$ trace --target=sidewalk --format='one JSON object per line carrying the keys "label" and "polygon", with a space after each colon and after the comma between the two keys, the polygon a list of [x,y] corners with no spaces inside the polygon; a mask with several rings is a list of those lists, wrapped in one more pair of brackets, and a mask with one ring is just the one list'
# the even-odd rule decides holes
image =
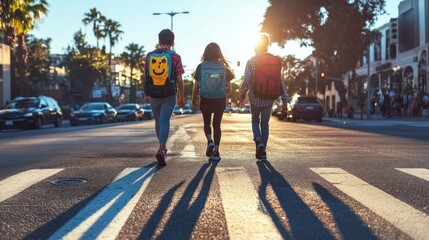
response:
{"label": "sidewalk", "polygon": [[384,117],[380,114],[372,114],[370,115],[370,119],[367,119],[367,115],[368,114],[364,113],[361,118],[361,113],[355,113],[353,118],[347,118],[347,114],[343,114],[343,117],[339,117],[335,116],[336,117],[330,117],[326,115],[322,118],[325,120],[347,121],[382,121],[380,120],[389,121],[393,121],[391,120],[400,121],[416,121],[414,122],[423,121],[429,121],[429,118],[421,117],[421,116],[414,118],[410,116],[402,116]]}

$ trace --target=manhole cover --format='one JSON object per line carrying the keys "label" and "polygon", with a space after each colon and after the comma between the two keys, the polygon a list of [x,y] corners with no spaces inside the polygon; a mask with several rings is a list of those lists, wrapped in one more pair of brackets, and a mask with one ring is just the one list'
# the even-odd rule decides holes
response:
{"label": "manhole cover", "polygon": [[65,178],[61,179],[58,179],[50,181],[50,183],[56,186],[66,186],[75,185],[79,185],[83,184],[87,182],[87,180],[82,178]]}

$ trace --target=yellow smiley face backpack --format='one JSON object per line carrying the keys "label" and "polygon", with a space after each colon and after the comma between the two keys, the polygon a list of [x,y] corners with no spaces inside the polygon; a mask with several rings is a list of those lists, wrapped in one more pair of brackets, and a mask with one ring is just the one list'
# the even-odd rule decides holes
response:
{"label": "yellow smiley face backpack", "polygon": [[170,50],[157,50],[149,55],[147,59],[146,68],[145,93],[152,97],[157,98],[161,98],[174,95],[176,94],[176,82],[173,76],[172,58],[171,55],[175,52]]}

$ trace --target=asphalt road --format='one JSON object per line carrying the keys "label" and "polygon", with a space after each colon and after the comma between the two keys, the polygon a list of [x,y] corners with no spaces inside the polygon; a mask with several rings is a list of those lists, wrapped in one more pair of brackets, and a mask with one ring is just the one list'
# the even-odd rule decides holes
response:
{"label": "asphalt road", "polygon": [[345,121],[341,119],[330,119],[321,123],[300,121],[293,123],[272,118],[270,122],[271,133],[267,151],[268,161],[258,162],[254,156],[255,147],[252,140],[250,114],[225,114],[222,122],[221,162],[209,162],[205,154],[206,141],[203,132],[202,115],[179,115],[172,118],[167,167],[157,168],[154,156],[158,147],[153,120],[136,122],[57,128],[46,126],[39,130],[10,130],[0,132],[0,239],[93,239],[98,237],[108,239],[308,239],[429,239],[429,147],[429,121]]}

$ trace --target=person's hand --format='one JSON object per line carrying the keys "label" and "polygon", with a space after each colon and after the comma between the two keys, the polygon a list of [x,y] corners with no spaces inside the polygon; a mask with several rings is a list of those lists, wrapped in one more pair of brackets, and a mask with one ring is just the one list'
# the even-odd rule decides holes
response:
{"label": "person's hand", "polygon": [[177,104],[179,108],[183,108],[184,106],[184,100],[182,96],[179,96],[177,100]]}
{"label": "person's hand", "polygon": [[243,106],[244,105],[243,101],[244,103],[244,98],[240,98],[239,100],[238,98],[239,104],[238,102],[239,106]]}
{"label": "person's hand", "polygon": [[148,103],[149,101],[150,103],[150,97],[149,96],[145,94],[144,97],[144,102]]}
{"label": "person's hand", "polygon": [[193,98],[192,101],[192,106],[193,108],[197,108],[199,106],[199,102],[197,98]]}

